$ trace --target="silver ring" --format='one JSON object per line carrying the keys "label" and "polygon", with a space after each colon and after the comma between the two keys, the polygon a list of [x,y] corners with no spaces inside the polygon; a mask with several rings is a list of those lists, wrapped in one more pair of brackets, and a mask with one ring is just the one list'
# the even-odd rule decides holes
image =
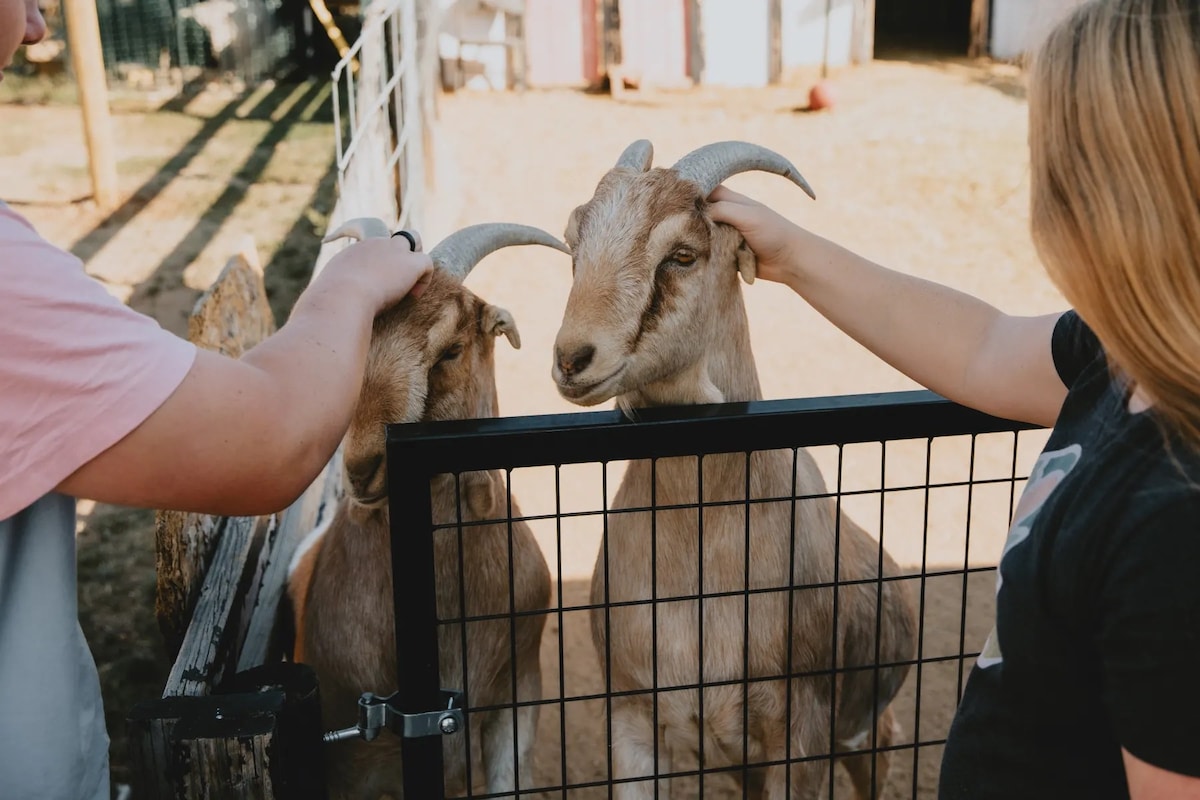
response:
{"label": "silver ring", "polygon": [[406,230],[398,230],[392,234],[392,238],[398,237],[402,237],[407,240],[410,245],[410,250],[415,253],[418,249],[418,242],[417,235]]}

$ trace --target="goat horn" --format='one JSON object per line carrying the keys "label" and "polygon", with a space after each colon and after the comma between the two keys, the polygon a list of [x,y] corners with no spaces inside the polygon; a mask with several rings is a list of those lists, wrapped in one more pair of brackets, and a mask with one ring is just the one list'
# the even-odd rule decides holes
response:
{"label": "goat horn", "polygon": [[640,172],[645,172],[650,168],[653,158],[653,145],[649,140],[641,139],[632,143],[623,151],[614,168],[625,168]]}
{"label": "goat horn", "polygon": [[386,224],[378,218],[364,217],[349,219],[333,231],[329,233],[322,239],[322,243],[328,243],[341,238],[352,238],[360,241],[369,238],[388,238],[391,232]]}
{"label": "goat horn", "polygon": [[495,251],[505,247],[528,245],[542,245],[570,254],[568,247],[551,234],[535,227],[511,223],[481,223],[464,228],[444,238],[429,254],[435,265],[462,281],[483,258]]}
{"label": "goat horn", "polygon": [[693,181],[700,186],[702,197],[707,198],[717,186],[733,175],[744,172],[759,170],[787,177],[814,199],[815,195],[807,181],[790,161],[772,150],[751,143],[739,141],[726,141],[703,146],[682,157],[672,168],[682,178]]}

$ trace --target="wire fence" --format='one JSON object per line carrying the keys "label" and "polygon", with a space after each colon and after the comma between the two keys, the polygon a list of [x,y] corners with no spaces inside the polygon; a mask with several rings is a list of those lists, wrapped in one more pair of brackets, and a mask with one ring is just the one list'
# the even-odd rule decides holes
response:
{"label": "wire fence", "polygon": [[[791,797],[934,798],[942,747],[966,678],[993,623],[995,570],[1016,498],[1046,432],[981,415],[922,392],[891,395],[743,404],[647,413],[631,424],[614,412],[392,426],[388,447],[400,700],[409,714],[445,708],[445,692],[461,692],[467,724],[452,736],[404,739],[405,792],[420,797],[673,798]],[[505,488],[489,512],[478,493],[490,473]],[[577,570],[581,558],[594,566],[589,577]]]}
{"label": "wire fence", "polygon": [[[284,67],[310,63],[309,51],[316,40],[306,4],[281,0],[95,0],[103,57],[110,86],[135,89],[177,89],[190,80],[231,80],[252,86],[274,76]],[[59,0],[42,3],[48,26],[47,40],[22,52],[21,69],[28,74],[54,76],[69,72],[70,53],[66,39],[65,10]]]}
{"label": "wire fence", "polygon": [[361,34],[334,68],[332,75],[340,219],[362,216],[378,217],[398,227],[420,227],[424,203],[426,122],[424,118],[422,59],[424,50],[416,0],[378,0],[367,7]]}

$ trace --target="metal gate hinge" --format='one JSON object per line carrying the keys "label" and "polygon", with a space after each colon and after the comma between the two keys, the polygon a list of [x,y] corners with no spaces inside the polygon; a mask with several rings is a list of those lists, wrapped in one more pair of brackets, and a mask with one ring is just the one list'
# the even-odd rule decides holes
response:
{"label": "metal gate hinge", "polygon": [[417,713],[404,713],[395,708],[398,692],[386,697],[379,697],[370,692],[363,693],[358,702],[358,725],[326,733],[323,738],[326,743],[338,742],[354,738],[360,738],[369,742],[377,738],[381,730],[386,728],[403,738],[417,738],[455,734],[463,728],[465,720],[461,691],[442,690],[445,708],[437,711]]}

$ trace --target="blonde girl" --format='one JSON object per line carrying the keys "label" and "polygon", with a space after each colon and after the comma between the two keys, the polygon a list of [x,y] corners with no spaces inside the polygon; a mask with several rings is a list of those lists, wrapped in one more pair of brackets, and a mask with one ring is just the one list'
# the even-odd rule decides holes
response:
{"label": "blonde girl", "polygon": [[758,276],[785,283],[857,341],[918,382],[953,400],[996,415],[1054,427],[1019,502],[999,567],[996,624],[970,677],[945,747],[939,798],[1195,800],[1200,797],[1200,3],[1195,0],[1095,0],[1084,3],[1052,31],[1033,59],[1029,91],[1033,237],[1048,274],[1073,308],[1039,318],[1010,316],[973,297],[878,266],[785,220],[762,205],[720,186],[711,197],[713,217],[738,228],[759,257]]}

